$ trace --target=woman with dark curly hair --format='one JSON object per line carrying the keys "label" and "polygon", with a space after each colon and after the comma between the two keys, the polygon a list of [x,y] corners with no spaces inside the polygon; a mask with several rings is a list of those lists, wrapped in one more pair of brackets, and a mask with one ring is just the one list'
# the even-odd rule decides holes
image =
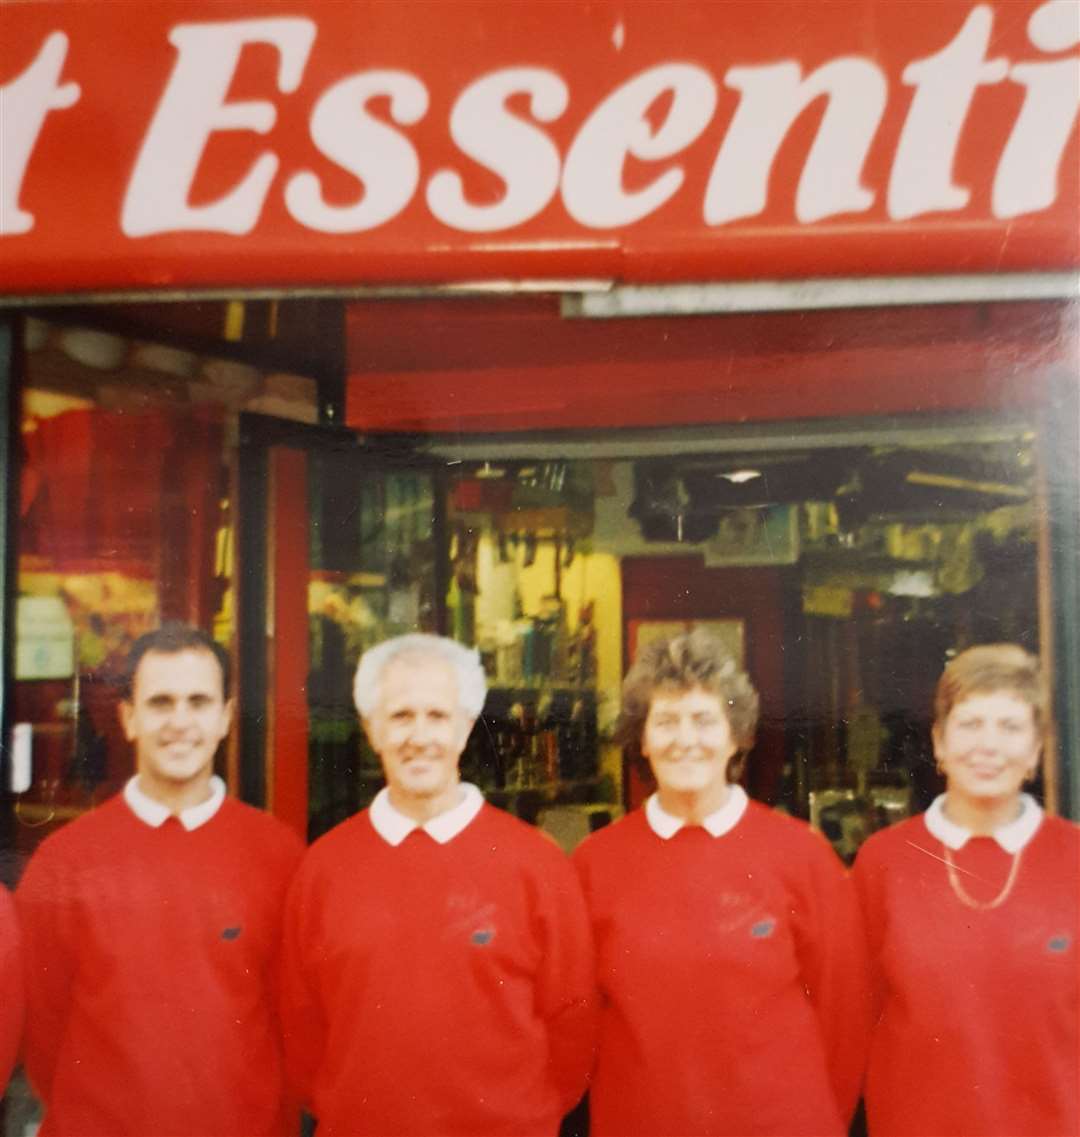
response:
{"label": "woman with dark curly hair", "polygon": [[758,698],[752,683],[720,643],[700,630],[648,645],[624,681],[621,740],[639,743],[658,784],[644,808],[588,838],[574,854],[590,907],[599,958],[599,985],[603,998],[601,1034],[590,1099],[594,1135],[845,1134],[858,1097],[868,1023],[864,940],[855,897],[844,867],[826,841],[804,824],[750,801],[737,781],[757,730]]}
{"label": "woman with dark curly hair", "polygon": [[1063,1135],[1080,1133],[1080,1006],[1077,943],[1080,932],[1080,827],[1050,816],[1021,787],[1036,774],[1048,718],[1048,696],[1035,657],[1013,643],[968,648],[947,664],[936,691],[932,740],[946,789],[923,814],[872,836],[860,851],[853,871],[869,931],[877,1007],[865,1087],[870,1137]]}

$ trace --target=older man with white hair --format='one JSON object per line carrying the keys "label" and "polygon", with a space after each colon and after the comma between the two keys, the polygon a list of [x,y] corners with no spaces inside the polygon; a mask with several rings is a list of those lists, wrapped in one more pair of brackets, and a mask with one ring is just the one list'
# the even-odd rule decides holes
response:
{"label": "older man with white hair", "polygon": [[283,1021],[291,1068],[301,1097],[318,1120],[318,1134],[552,1135],[584,1090],[593,1048],[594,959],[587,916],[575,876],[562,852],[544,835],[486,803],[477,787],[459,781],[458,761],[486,696],[485,678],[476,653],[446,638],[416,634],[388,640],[362,655],[353,692],[366,734],[380,758],[387,783],[368,808],[334,829],[310,849],[292,888],[286,912]]}

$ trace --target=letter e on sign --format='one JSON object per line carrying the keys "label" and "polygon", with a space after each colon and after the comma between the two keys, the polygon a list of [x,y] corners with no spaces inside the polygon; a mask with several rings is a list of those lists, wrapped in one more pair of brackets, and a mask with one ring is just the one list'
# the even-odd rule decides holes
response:
{"label": "letter e on sign", "polygon": [[264,42],[277,48],[281,57],[277,80],[280,92],[289,93],[298,87],[317,31],[311,19],[287,18],[179,25],[168,36],[179,52],[175,67],[144,139],[123,203],[120,227],[129,238],[173,231],[210,230],[239,235],[252,231],[279,163],[275,154],[263,152],[239,184],[218,200],[200,208],[188,205],[189,194],[207,142],[213,132],[246,130],[266,134],[276,122],[276,108],[268,101],[226,102],[226,97],[244,45]]}
{"label": "letter e on sign", "polygon": [[[678,191],[685,177],[682,167],[673,165],[644,188],[629,194],[623,187],[623,169],[627,156],[650,161],[672,156],[696,140],[713,116],[717,99],[716,83],[706,71],[692,64],[672,63],[648,69],[618,88],[596,108],[582,126],[567,155],[562,182],[562,195],[568,213],[581,224],[597,229],[612,228],[636,222],[661,206]],[[651,105],[668,90],[674,95],[668,114],[655,133],[646,115]]]}

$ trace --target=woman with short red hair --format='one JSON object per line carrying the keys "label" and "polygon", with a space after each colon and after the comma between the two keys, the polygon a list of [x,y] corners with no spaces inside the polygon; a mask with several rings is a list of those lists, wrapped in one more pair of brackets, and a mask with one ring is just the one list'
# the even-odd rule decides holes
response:
{"label": "woman with short red hair", "polygon": [[1022,786],[1037,773],[1048,716],[1048,700],[1035,657],[1014,644],[994,644],[967,649],[950,662],[938,683],[934,706],[933,747],[946,788],[925,813],[870,837],[860,852],[853,871],[863,907],[874,969],[877,1011],[865,1091],[870,1136],[999,1137],[1075,1134],[1080,1130],[1080,1048],[1077,938],[1080,930],[1080,827],[1046,814]]}

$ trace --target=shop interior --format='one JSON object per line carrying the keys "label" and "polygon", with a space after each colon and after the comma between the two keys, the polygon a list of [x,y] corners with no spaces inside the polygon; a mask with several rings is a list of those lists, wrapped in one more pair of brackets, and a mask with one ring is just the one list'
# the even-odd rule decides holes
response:
{"label": "shop interior", "polygon": [[[643,398],[621,414],[618,386],[587,422],[556,430],[543,398],[511,428],[498,416],[557,369],[533,359],[516,391],[457,410],[452,431],[442,419],[465,387],[428,387],[436,430],[417,429],[418,376],[450,361],[533,352],[507,304],[482,337],[450,334],[450,322],[427,323],[441,352],[395,318],[405,304],[357,303],[357,317],[326,316],[326,303],[137,305],[122,318],[52,309],[23,319],[14,721],[31,736],[32,765],[8,799],[6,846],[20,862],[46,833],[121,788],[132,766],[115,718],[117,668],[132,640],[165,618],[199,623],[232,649],[242,681],[240,722],[220,761],[233,790],[303,824],[312,839],[368,802],[382,782],[351,705],[350,682],[359,653],[385,636],[411,630],[441,631],[479,649],[490,682],[488,701],[463,757],[463,771],[494,802],[547,829],[565,848],[644,800],[650,786],[639,756],[613,743],[622,673],[648,638],[704,623],[730,646],[761,690],[762,719],[745,778],[750,795],[818,825],[847,861],[873,829],[923,808],[939,789],[927,735],[932,685],[948,655],[974,642],[1009,639],[1039,652],[1047,543],[1038,421],[1019,404],[868,415],[854,398],[809,417],[813,391],[787,408],[746,412],[760,392],[736,399],[706,422],[659,417]],[[346,428],[321,354],[346,343]],[[672,395],[701,387],[681,376],[670,336]],[[676,321],[698,338],[726,317]],[[364,357],[355,336],[383,326],[390,354],[369,336]],[[622,335],[665,339],[638,321]],[[288,722],[303,725],[290,750],[281,740]],[[387,372],[395,370],[405,396],[395,404]],[[364,397],[378,385],[385,405]]]}

